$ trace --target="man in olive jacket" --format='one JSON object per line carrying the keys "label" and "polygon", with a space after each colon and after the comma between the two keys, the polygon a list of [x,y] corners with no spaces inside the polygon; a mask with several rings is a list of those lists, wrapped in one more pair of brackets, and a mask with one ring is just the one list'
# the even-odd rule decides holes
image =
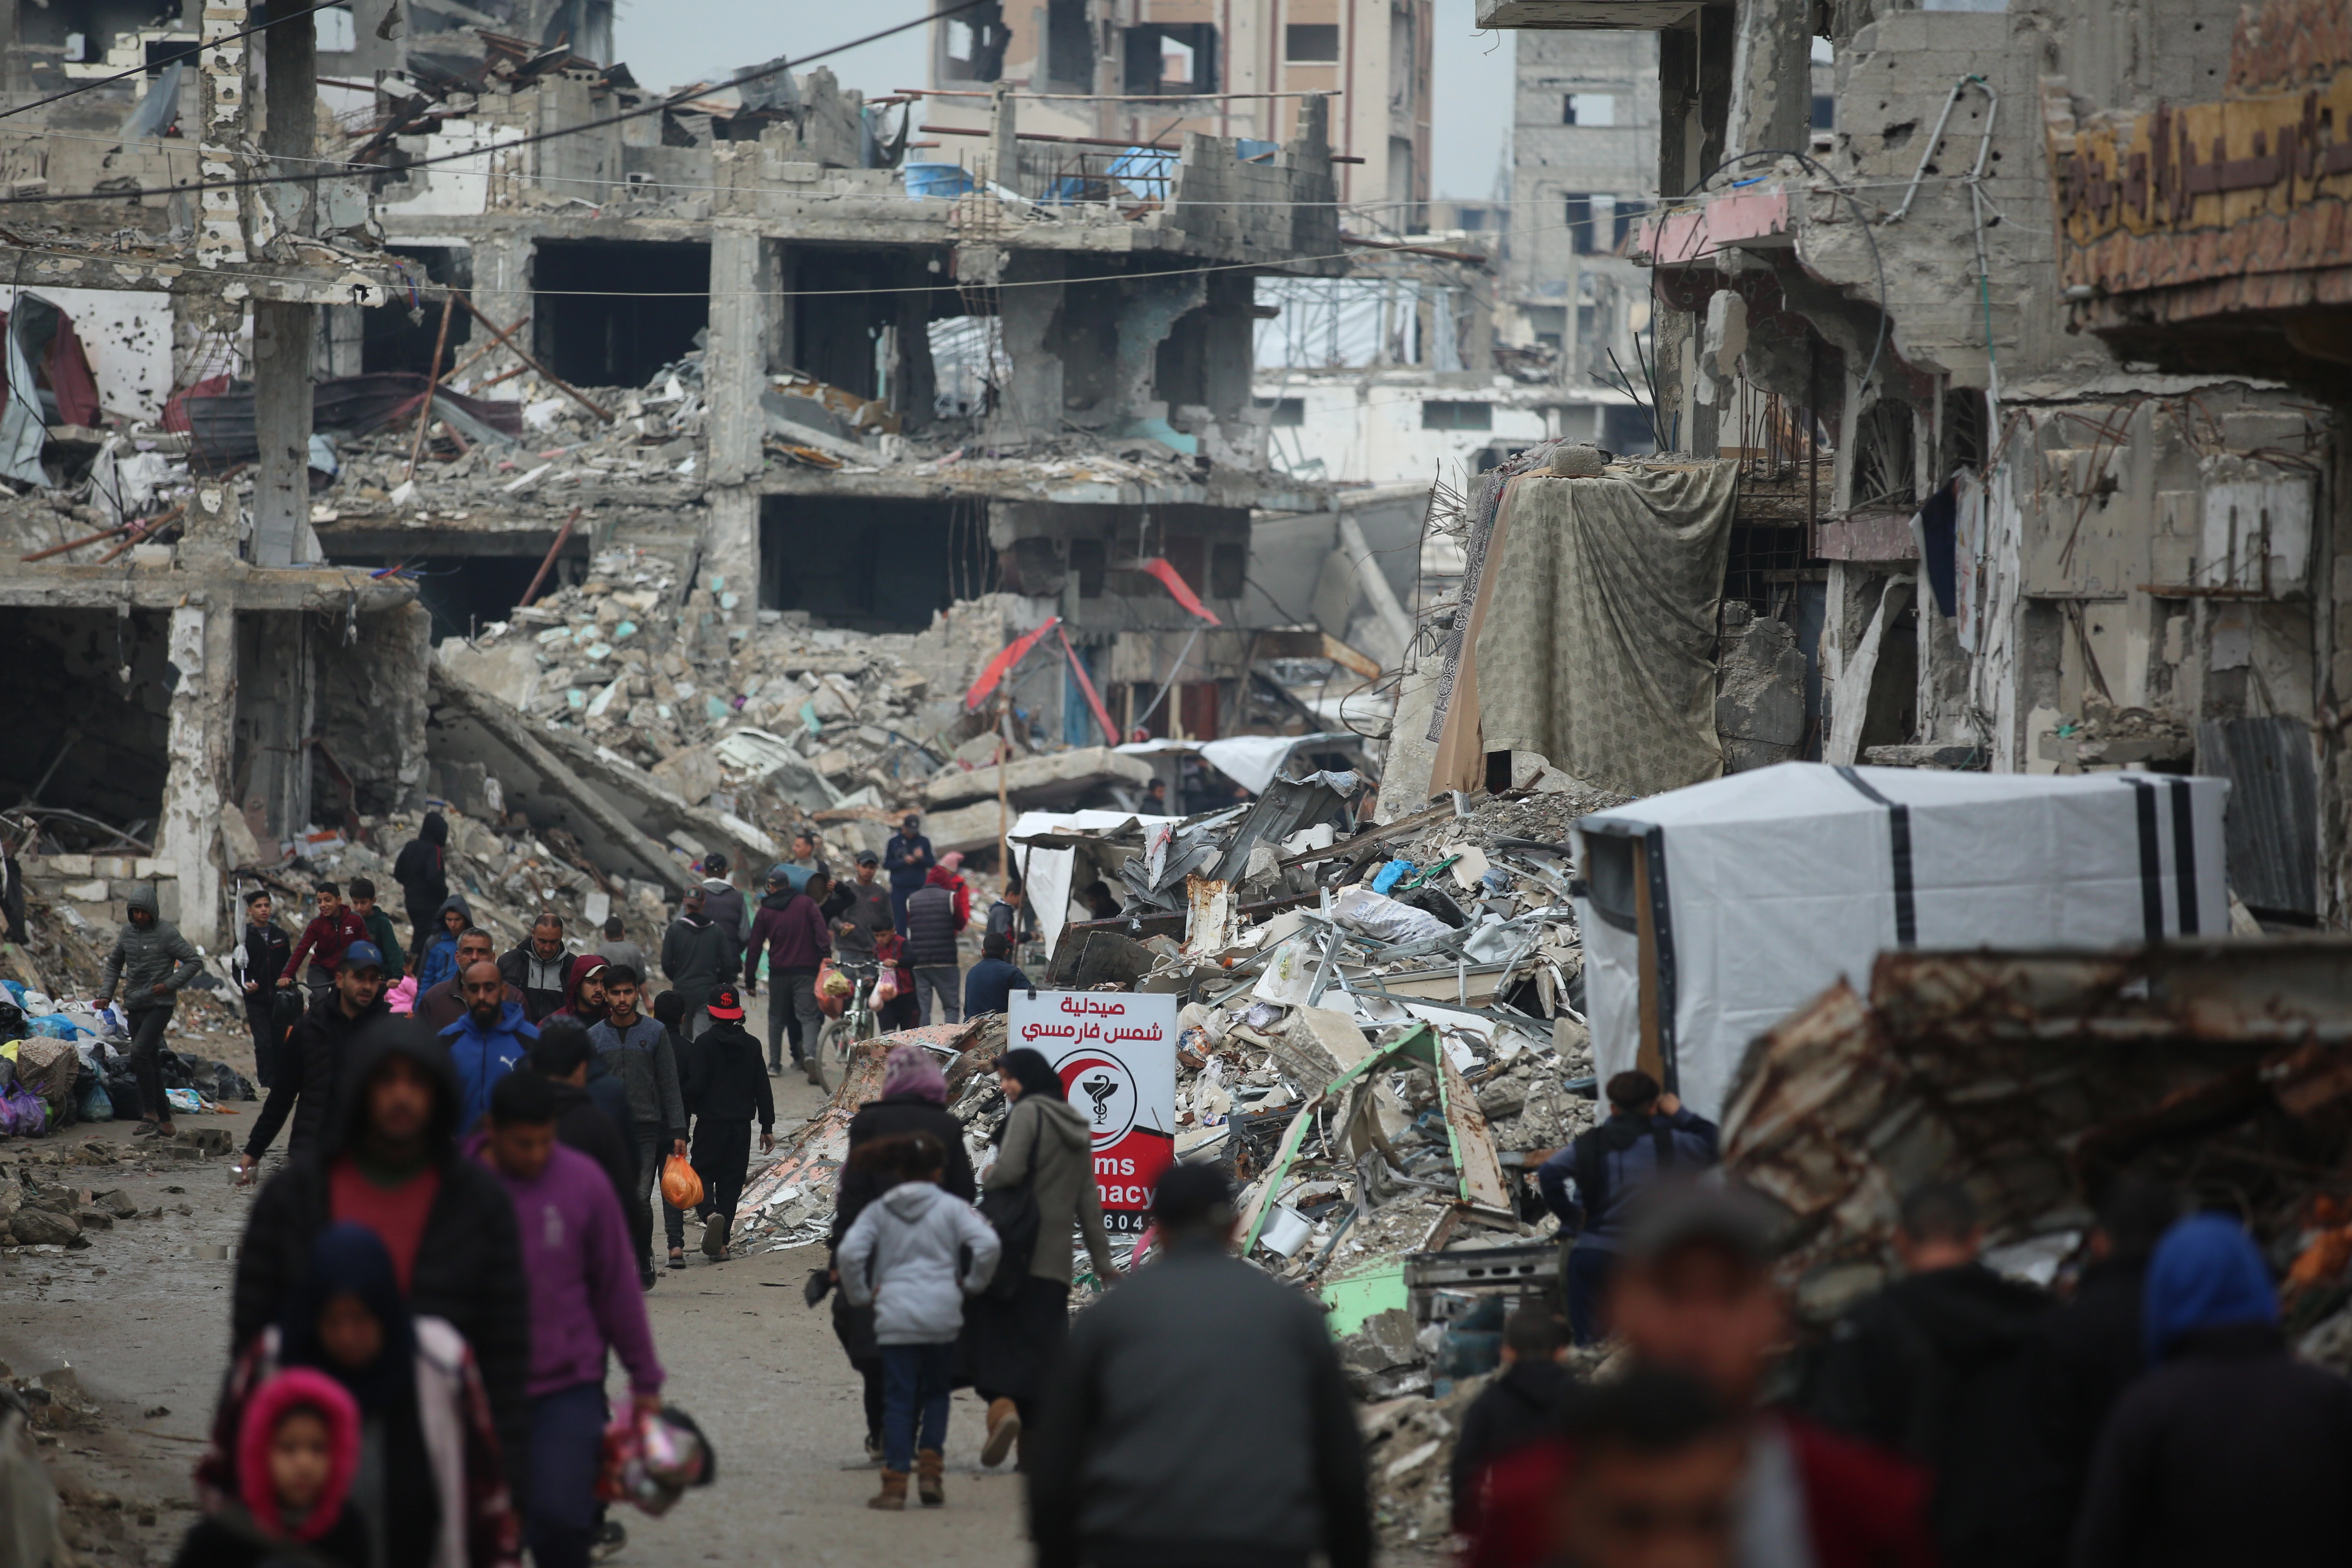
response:
{"label": "man in olive jacket", "polygon": [[1168,1248],[1076,1319],[1046,1397],[1029,1458],[1029,1522],[1039,1568],[1178,1563],[1236,1563],[1255,1568],[1304,1568],[1318,1554],[1333,1568],[1367,1568],[1371,1544],[1363,1445],[1340,1364],[1317,1304],[1230,1255],[1235,1216],[1229,1182],[1211,1166],[1175,1164],[1162,1176],[1152,1212]]}

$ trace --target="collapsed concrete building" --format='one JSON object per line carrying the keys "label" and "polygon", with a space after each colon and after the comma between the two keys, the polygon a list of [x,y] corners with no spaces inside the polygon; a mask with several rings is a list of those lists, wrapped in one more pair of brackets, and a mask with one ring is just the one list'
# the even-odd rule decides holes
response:
{"label": "collapsed concrete building", "polygon": [[[157,884],[164,910],[201,942],[219,940],[228,843],[297,835],[312,821],[314,776],[352,782],[363,759],[393,789],[422,783],[425,638],[408,586],[319,568],[308,541],[311,354],[321,313],[382,304],[398,280],[371,234],[363,182],[307,179],[319,150],[313,40],[307,23],[246,37],[259,14],[232,4],[206,7],[197,26],[106,27],[112,13],[10,6],[17,28],[5,51],[10,112],[39,108],[9,139],[8,312],[0,532],[15,543],[0,582],[18,744],[0,765],[0,787],[18,805],[42,804],[67,845],[110,852],[118,868]],[[187,441],[161,426],[173,389],[232,371],[253,378],[243,409],[254,454],[244,481],[204,470],[168,510],[154,500]]]}
{"label": "collapsed concrete building", "polygon": [[[910,153],[916,118],[777,62],[680,93],[651,95],[609,58],[609,9],[572,3],[486,11],[460,29],[368,2],[302,26],[213,8],[201,55],[173,58],[180,33],[82,34],[12,51],[30,145],[11,188],[31,219],[15,231],[0,595],[32,609],[7,632],[36,731],[60,742],[12,759],[0,785],[46,812],[79,799],[86,822],[52,849],[131,855],[170,882],[165,906],[203,941],[226,929],[223,874],[325,825],[411,808],[480,762],[485,729],[436,659],[540,591],[582,582],[598,558],[656,563],[664,651],[614,659],[625,685],[738,692],[736,661],[764,626],[917,633],[964,605],[988,648],[1057,618],[1068,661],[1034,660],[1009,685],[1029,743],[1097,744],[1135,731],[1187,740],[1327,726],[1270,674],[1285,658],[1377,675],[1346,634],[1401,647],[1412,563],[1381,570],[1338,557],[1351,532],[1324,489],[1271,471],[1251,380],[1255,278],[1344,268],[1324,97],[1284,100],[1297,132],[1279,146],[1199,134],[1105,150],[1024,133],[1016,84],[992,88],[988,131],[959,163]],[[562,757],[515,774],[571,780],[573,829],[626,846],[634,874],[663,871],[662,832],[640,835],[648,787]],[[1251,584],[1254,515],[1299,560],[1276,601]],[[46,68],[101,58],[110,81]],[[695,835],[694,799],[657,810]]]}
{"label": "collapsed concrete building", "polygon": [[[1656,33],[1661,210],[1633,243],[1651,268],[1657,319],[1651,399],[1664,447],[1708,458],[1778,444],[1798,455],[1800,477],[1760,611],[1791,631],[1807,664],[1806,751],[1827,758],[2041,772],[2118,767],[2231,776],[2231,881],[2257,914],[2294,924],[2344,915],[2345,797],[2337,759],[2336,416],[2305,389],[2327,385],[2325,329],[2268,316],[2309,286],[2223,281],[2262,254],[2267,268],[2313,268],[2311,256],[2263,247],[2301,191],[2329,193],[2325,110],[2291,114],[2245,145],[2233,105],[2225,157],[2218,106],[2187,163],[2188,105],[2264,92],[2298,107],[2336,67],[2283,63],[2285,37],[2336,37],[2291,8],[2241,27],[2236,7],[2014,0],[2005,8],[1617,0],[1485,0],[1484,26]],[[1814,101],[1814,39],[1832,54],[1832,103]]]}

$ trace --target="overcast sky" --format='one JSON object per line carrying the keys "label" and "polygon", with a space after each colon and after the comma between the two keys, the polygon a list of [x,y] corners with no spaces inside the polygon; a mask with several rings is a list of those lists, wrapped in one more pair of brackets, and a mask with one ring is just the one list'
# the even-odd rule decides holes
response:
{"label": "overcast sky", "polygon": [[[691,24],[683,26],[677,0],[618,0],[617,50],[640,82],[657,89],[700,79],[723,79],[737,68],[786,54],[797,58],[918,13],[922,0],[887,0],[864,7],[807,0],[697,0]],[[1507,127],[1512,84],[1509,34],[1476,34],[1470,26],[1473,0],[1437,0],[1433,192],[1439,195],[1482,200],[1491,195]],[[916,28],[826,60],[844,84],[875,96],[894,88],[925,85],[925,31]]]}

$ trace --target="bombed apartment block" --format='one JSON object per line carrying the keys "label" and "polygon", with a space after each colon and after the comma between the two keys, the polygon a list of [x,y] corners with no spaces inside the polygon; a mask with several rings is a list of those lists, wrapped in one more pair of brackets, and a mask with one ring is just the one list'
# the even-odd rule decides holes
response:
{"label": "bombed apartment block", "polygon": [[[2309,925],[2344,918],[2347,787],[2335,713],[2344,692],[2340,434],[2326,218],[2339,183],[2320,136],[2343,66],[2282,40],[2336,36],[2330,5],[2122,5],[2019,0],[2001,9],[1659,4],[1643,0],[1488,0],[1482,22],[1545,31],[1545,58],[1569,75],[1616,60],[1630,32],[1654,43],[1659,205],[1628,240],[1657,311],[1637,396],[1668,451],[1757,466],[1785,453],[1778,531],[1759,536],[1743,600],[1790,637],[1806,668],[1805,752],[1831,760],[2060,773],[2105,769],[2230,776],[2232,889],[2261,921]],[[2162,32],[2163,47],[2117,52],[2118,29]]]}

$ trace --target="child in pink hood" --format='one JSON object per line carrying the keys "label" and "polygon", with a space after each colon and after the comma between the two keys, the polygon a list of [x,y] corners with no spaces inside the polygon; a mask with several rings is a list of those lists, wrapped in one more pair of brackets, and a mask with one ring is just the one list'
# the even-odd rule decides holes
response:
{"label": "child in pink hood", "polygon": [[238,1496],[194,1527],[175,1560],[174,1568],[248,1568],[293,1557],[366,1568],[370,1554],[367,1530],[348,1500],[361,1458],[360,1417],[355,1401],[339,1382],[316,1369],[297,1366],[279,1371],[247,1401],[237,1438]]}

